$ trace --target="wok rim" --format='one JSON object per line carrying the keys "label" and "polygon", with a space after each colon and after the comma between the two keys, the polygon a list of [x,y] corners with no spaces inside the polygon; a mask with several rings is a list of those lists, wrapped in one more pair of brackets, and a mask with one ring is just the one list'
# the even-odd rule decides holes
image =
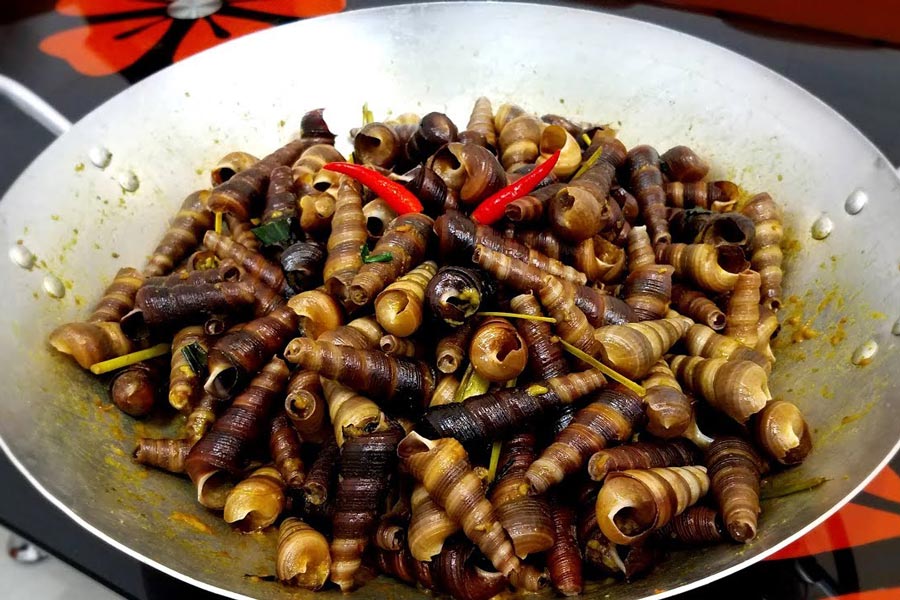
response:
{"label": "wok rim", "polygon": [[[458,6],[462,11],[471,6],[519,6],[573,14],[586,14],[610,20],[613,26],[622,21],[686,38],[692,45],[707,51],[725,53],[732,62],[742,61],[770,80],[770,85],[779,86],[824,109],[828,119],[838,122],[872,151],[873,155],[887,167],[894,179],[900,182],[900,171],[872,141],[850,121],[826,102],[795,82],[766,66],[731,49],[682,31],[640,19],[613,14],[604,10],[565,6],[545,5],[533,2],[461,1],[446,0],[437,2],[406,3],[346,11],[302,20],[282,26],[292,27],[311,26],[325,21],[346,19],[356,15],[367,16],[413,9],[428,10],[433,6],[439,7]],[[253,600],[252,597],[207,583],[158,562],[124,544],[93,525],[57,498],[20,462],[0,433],[0,448],[26,480],[47,500],[81,527],[123,553],[174,578],[207,591],[237,600]],[[861,492],[888,464],[900,450],[900,430],[898,440],[872,471],[865,476],[856,487],[811,522],[772,546],[725,569],[692,582],[648,596],[654,598],[668,598],[700,587],[726,577],[760,562],[797,540],[832,516]],[[169,66],[119,92],[90,111],[40,153],[19,175],[4,194],[4,199],[18,188],[32,165],[47,153],[52,152],[60,139],[76,137],[81,123],[107,111],[107,105],[127,93],[139,93],[145,89],[152,89],[159,77],[184,64],[191,64],[194,56],[207,55],[226,45],[247,43],[247,39],[260,37],[278,29],[274,27],[234,39]]]}

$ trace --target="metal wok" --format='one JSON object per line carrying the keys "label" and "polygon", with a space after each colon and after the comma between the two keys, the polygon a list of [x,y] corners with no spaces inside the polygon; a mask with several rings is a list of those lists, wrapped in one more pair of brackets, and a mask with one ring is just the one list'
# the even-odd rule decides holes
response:
{"label": "metal wok", "polygon": [[[139,422],[108,408],[103,384],[48,349],[45,335],[58,324],[83,316],[119,266],[140,265],[186,193],[207,186],[209,167],[228,150],[243,149],[261,156],[296,133],[303,110],[323,106],[332,129],[343,133],[359,123],[360,105],[365,101],[375,113],[442,110],[463,124],[475,96],[516,102],[537,113],[554,112],[620,124],[625,144],[649,143],[661,149],[685,142],[714,162],[714,176],[731,178],[750,191],[767,190],[784,205],[787,234],[787,300],[782,317],[819,334],[794,345],[789,324],[781,334],[772,393],[799,404],[815,432],[816,448],[804,466],[777,477],[774,488],[821,475],[830,480],[814,490],[765,502],[759,537],[748,546],[726,545],[673,555],[644,580],[615,586],[616,598],[665,597],[723,576],[765,557],[825,519],[865,485],[897,449],[900,427],[895,371],[900,362],[900,235],[900,179],[878,150],[844,119],[801,89],[764,68],[714,45],[663,28],[603,14],[533,5],[456,3],[389,7],[310,20],[249,36],[182,62],[130,88],[88,115],[40,156],[20,177],[0,204],[0,243],[8,249],[19,241],[39,257],[31,271],[0,260],[5,305],[0,314],[0,347],[5,357],[0,379],[0,445],[41,493],[80,524],[123,551],[180,579],[233,598],[289,598],[299,592],[246,576],[273,573],[274,535],[240,535],[197,505],[185,480],[134,465],[129,457],[136,435],[163,433],[164,424]],[[414,597],[414,590],[381,577],[359,591],[357,597]],[[46,275],[58,276],[67,287],[63,300],[50,299],[41,286]],[[855,350],[868,341],[879,346],[867,367],[851,363]],[[827,213],[834,230],[821,242],[810,237],[811,225]],[[113,155],[107,169],[93,167],[88,154],[94,147],[106,147]],[[135,174],[137,191],[123,191],[128,173]],[[586,594],[596,598],[613,590],[595,585]]]}

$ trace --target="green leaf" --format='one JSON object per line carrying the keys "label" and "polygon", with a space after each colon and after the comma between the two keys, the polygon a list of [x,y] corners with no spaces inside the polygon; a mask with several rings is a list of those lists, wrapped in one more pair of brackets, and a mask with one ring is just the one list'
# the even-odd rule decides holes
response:
{"label": "green leaf", "polygon": [[255,228],[251,229],[252,233],[265,245],[275,245],[290,239],[291,235],[291,218],[284,218],[282,219],[274,220]]}
{"label": "green leaf", "polygon": [[603,151],[603,146],[601,145],[591,155],[580,167],[572,177],[569,181],[577,179],[593,166],[597,162],[601,156]]}
{"label": "green leaf", "polygon": [[360,254],[364,264],[375,263],[381,263],[390,262],[394,259],[392,253],[387,252],[376,255],[371,255],[367,245],[363,244],[360,248]]}
{"label": "green leaf", "polygon": [[376,263],[384,263],[393,261],[393,256],[391,252],[387,252],[375,255],[367,255],[363,257],[363,264]]}
{"label": "green leaf", "polygon": [[194,373],[199,375],[207,369],[207,353],[198,342],[193,342],[181,348],[181,353]]}

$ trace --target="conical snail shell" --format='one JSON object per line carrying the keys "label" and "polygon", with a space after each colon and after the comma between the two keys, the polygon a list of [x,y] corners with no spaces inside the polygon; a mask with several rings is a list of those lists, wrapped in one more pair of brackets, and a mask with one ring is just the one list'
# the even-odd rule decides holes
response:
{"label": "conical snail shell", "polygon": [[597,497],[596,506],[597,520],[602,533],[614,543],[629,545],[645,539],[652,531],[661,527],[705,495],[709,488],[709,480],[704,467],[690,466],[632,470],[612,473],[608,476]]}
{"label": "conical snail shell", "polygon": [[670,365],[677,378],[690,392],[698,394],[719,410],[727,414],[740,423],[744,423],[752,415],[760,411],[771,400],[766,373],[758,364],[746,360],[706,359],[696,357],[676,356],[670,359]]}
{"label": "conical snail shell", "polygon": [[599,353],[604,363],[629,378],[639,378],[647,374],[653,366],[685,333],[692,324],[691,320],[681,316],[662,319],[617,325],[611,325],[595,329],[594,338],[600,345]]}

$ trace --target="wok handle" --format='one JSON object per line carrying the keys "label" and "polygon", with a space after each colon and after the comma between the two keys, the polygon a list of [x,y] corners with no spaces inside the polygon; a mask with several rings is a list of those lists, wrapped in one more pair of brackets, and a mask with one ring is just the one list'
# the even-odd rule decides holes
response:
{"label": "wok handle", "polygon": [[13,104],[56,136],[60,136],[72,127],[72,122],[34,92],[20,83],[7,76],[0,74],[0,95],[4,96]]}

